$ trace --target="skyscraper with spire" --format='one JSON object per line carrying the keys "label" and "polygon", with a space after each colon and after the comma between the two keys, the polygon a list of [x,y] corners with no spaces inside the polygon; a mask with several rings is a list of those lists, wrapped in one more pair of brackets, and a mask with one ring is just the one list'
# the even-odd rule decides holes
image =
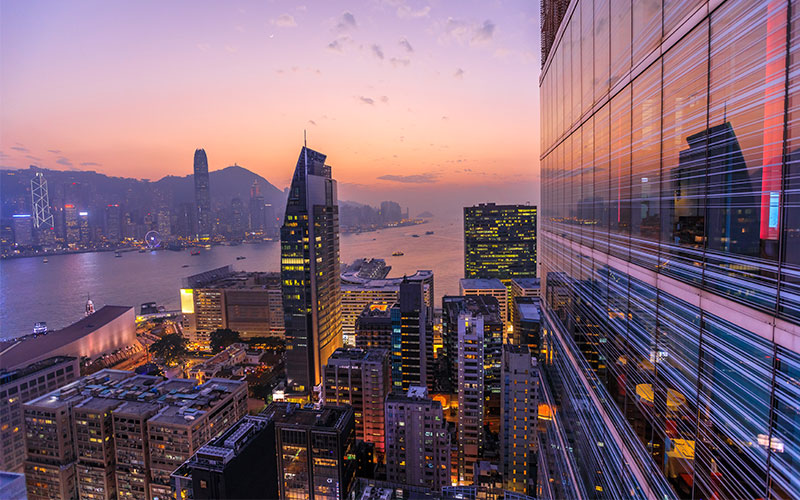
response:
{"label": "skyscraper with spire", "polygon": [[212,225],[210,201],[210,190],[208,166],[207,156],[203,149],[196,149],[194,157],[194,175],[197,228],[197,239],[206,240],[210,238]]}
{"label": "skyscraper with spire", "polygon": [[304,146],[301,151],[291,183],[281,234],[281,273],[287,348],[286,361],[289,392],[299,399],[307,399],[311,396],[313,387],[321,383],[323,369],[332,353],[342,345],[342,326],[340,294],[339,235],[337,185],[331,176],[331,167],[325,164],[326,156]]}

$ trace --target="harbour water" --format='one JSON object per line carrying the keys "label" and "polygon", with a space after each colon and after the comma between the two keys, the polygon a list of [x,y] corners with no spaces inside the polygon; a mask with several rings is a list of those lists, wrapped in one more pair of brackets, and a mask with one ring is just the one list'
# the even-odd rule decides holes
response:
{"label": "harbour water", "polygon": [[[30,333],[35,322],[45,320],[51,330],[63,327],[81,318],[88,294],[97,308],[107,305],[129,305],[138,308],[141,303],[154,301],[170,310],[179,308],[179,289],[184,277],[231,263],[236,270],[257,271],[278,271],[280,267],[280,246],[278,241],[234,246],[215,246],[192,257],[188,251],[126,252],[116,259],[113,251],[49,256],[47,264],[39,257],[23,258],[0,261],[0,337],[14,337]],[[458,280],[463,274],[463,225],[459,219],[434,220],[423,225],[385,229],[357,234],[342,235],[340,241],[341,260],[346,263],[362,257],[383,258],[392,266],[391,277],[412,274],[418,269],[433,269],[435,278],[436,303],[441,305],[441,295],[458,293]],[[404,256],[391,256],[394,251],[402,251]]]}

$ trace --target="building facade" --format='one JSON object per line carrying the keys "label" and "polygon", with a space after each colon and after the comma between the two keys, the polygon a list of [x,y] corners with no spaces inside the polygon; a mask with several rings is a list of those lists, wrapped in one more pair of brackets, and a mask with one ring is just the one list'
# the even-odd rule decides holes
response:
{"label": "building facade", "polygon": [[538,370],[536,358],[532,356],[527,346],[520,346],[505,344],[503,348],[502,361],[502,376],[500,440],[501,471],[504,489],[533,496],[536,491],[536,439],[538,404]]}
{"label": "building facade", "polygon": [[472,484],[474,477],[474,466],[483,452],[483,431],[485,404],[484,383],[484,319],[482,315],[463,312],[458,317],[457,391],[458,395],[458,476],[459,484]]}
{"label": "building facade", "polygon": [[508,288],[501,280],[496,278],[484,279],[474,279],[466,278],[459,281],[459,294],[463,296],[477,296],[486,295],[494,297],[500,305],[501,320],[506,324],[509,324],[508,307],[508,299],[509,293]]}
{"label": "building facade", "polygon": [[537,270],[536,245],[536,221],[537,207],[527,205],[497,205],[490,203],[464,208],[464,237],[465,249],[464,253],[465,263],[464,278],[497,278],[505,281],[515,278],[535,278]]}
{"label": "building facade", "polygon": [[331,167],[325,164],[326,156],[303,146],[297,163],[289,193],[283,225],[281,229],[281,277],[287,346],[286,359],[288,390],[300,397],[311,398],[313,388],[322,381],[322,370],[333,351],[342,346],[342,332],[337,185],[331,176]]}
{"label": "building facade", "polygon": [[400,284],[398,301],[393,307],[391,313],[393,329],[392,338],[392,368],[393,388],[406,392],[410,386],[432,387],[434,373],[433,366],[433,342],[432,319],[427,316],[428,310],[424,300],[424,286],[422,282],[406,280]]}
{"label": "building facade", "polygon": [[361,314],[357,319],[355,325],[355,344],[357,348],[364,349],[374,348],[391,350],[392,346],[392,326],[391,311],[394,304],[369,304],[365,306]]}
{"label": "building facade", "polygon": [[209,240],[212,233],[212,219],[210,195],[210,185],[207,155],[203,149],[197,149],[194,154],[194,162],[193,169],[195,204],[196,215],[195,216],[197,233],[196,238],[200,240]]}
{"label": "building facade", "polygon": [[541,148],[543,216],[540,233],[545,381],[559,431],[550,442],[569,445],[559,497],[797,498],[800,494],[799,422],[797,373],[800,368],[800,251],[800,166],[797,88],[800,35],[797,2],[729,0],[722,1],[648,2],[574,0],[569,4],[544,64],[540,84],[542,120]]}
{"label": "building facade", "polygon": [[406,394],[393,392],[386,399],[386,460],[387,480],[402,486],[424,487],[437,492],[443,487],[450,484],[450,435],[447,429],[441,402],[429,399],[426,387],[411,387]]}

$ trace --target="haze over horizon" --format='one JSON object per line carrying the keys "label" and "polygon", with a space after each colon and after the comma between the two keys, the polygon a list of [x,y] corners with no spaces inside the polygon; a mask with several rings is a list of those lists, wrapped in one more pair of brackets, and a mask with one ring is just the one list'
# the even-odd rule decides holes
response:
{"label": "haze over horizon", "polygon": [[58,2],[2,3],[0,21],[0,98],[4,103],[0,144],[0,167],[94,170],[108,175],[154,179],[191,174],[194,149],[205,148],[212,171],[235,163],[262,176],[281,189],[287,187],[306,128],[309,147],[326,154],[339,183],[340,198],[374,204],[389,198],[422,211],[452,212],[474,202],[538,202],[538,83],[539,62],[538,9],[523,2],[469,2],[457,7],[436,1],[426,3],[385,0],[365,3],[295,5],[291,2],[204,4],[180,2],[165,6],[153,1],[113,5],[92,1],[63,4]]}

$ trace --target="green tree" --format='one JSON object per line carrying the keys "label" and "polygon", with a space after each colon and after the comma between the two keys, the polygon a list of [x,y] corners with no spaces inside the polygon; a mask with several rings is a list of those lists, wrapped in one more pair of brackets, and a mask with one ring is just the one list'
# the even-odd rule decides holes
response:
{"label": "green tree", "polygon": [[149,346],[149,351],[154,357],[162,362],[166,366],[171,366],[182,365],[188,356],[188,352],[186,348],[187,340],[179,334],[170,334],[163,337]]}
{"label": "green tree", "polygon": [[229,346],[235,343],[241,342],[240,333],[226,328],[224,329],[218,329],[210,334],[210,344],[212,352],[216,353],[220,352]]}

